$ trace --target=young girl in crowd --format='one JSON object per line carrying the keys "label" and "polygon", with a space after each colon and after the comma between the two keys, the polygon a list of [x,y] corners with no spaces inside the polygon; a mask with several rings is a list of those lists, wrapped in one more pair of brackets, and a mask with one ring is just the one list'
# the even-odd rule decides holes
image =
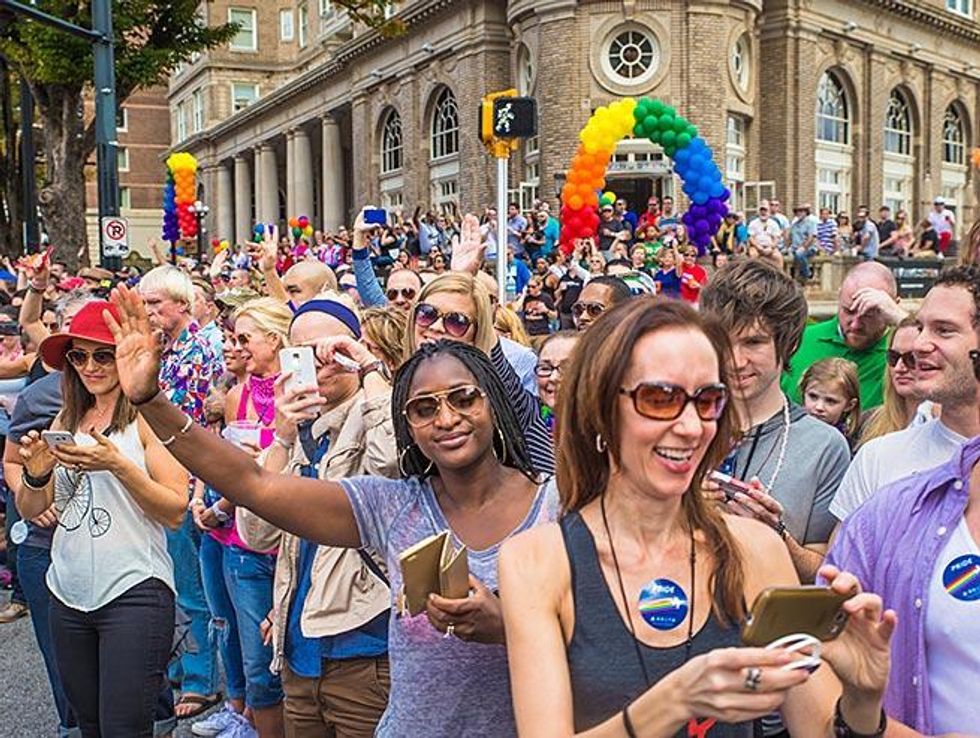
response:
{"label": "young girl in crowd", "polygon": [[659,251],[658,258],[659,268],[653,277],[658,287],[658,295],[675,299],[680,299],[681,278],[678,265],[679,257],[677,249],[665,247]]}
{"label": "young girl in crowd", "polygon": [[837,428],[847,438],[853,452],[856,443],[861,413],[860,390],[856,366],[851,362],[838,357],[832,357],[817,361],[806,370],[801,378],[799,386],[805,409],[811,415]]}

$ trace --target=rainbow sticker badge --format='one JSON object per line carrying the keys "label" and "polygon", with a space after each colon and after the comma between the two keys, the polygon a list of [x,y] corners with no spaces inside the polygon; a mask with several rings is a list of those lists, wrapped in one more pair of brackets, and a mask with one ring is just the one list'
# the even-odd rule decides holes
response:
{"label": "rainbow sticker badge", "polygon": [[646,623],[657,630],[671,630],[680,625],[688,615],[688,598],[684,590],[674,581],[667,579],[655,579],[650,582],[641,590],[638,605],[640,613]]}
{"label": "rainbow sticker badge", "polygon": [[980,556],[972,554],[966,554],[956,558],[947,565],[943,572],[943,585],[948,594],[961,601],[975,601],[980,600]]}

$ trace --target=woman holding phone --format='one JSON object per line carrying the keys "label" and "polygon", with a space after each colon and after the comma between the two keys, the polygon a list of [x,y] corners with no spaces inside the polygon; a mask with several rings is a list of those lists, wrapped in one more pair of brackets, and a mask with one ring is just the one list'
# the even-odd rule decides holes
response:
{"label": "woman holding phone", "polygon": [[34,518],[54,504],[59,519],[52,542],[47,584],[51,594],[50,625],[55,654],[67,697],[84,738],[100,736],[122,738],[152,736],[155,703],[163,686],[164,672],[171,650],[174,625],[174,578],[164,528],[178,528],[185,512],[188,476],[121,392],[115,357],[115,342],[102,315],[115,310],[107,302],[96,301],[85,304],[72,320],[68,331],[45,338],[39,350],[47,366],[63,370],[63,409],[52,425],[51,446],[35,430],[22,438],[23,480],[15,501],[24,518]]}
{"label": "woman holding phone", "polygon": [[[430,595],[424,615],[391,617],[389,626],[390,704],[376,732],[380,736],[515,735],[499,600],[496,595],[497,557],[501,542],[518,532],[555,518],[554,496],[534,476],[518,422],[501,383],[484,352],[457,341],[440,341],[425,345],[400,368],[393,383],[392,412],[403,479],[356,477],[339,483],[272,474],[254,466],[248,456],[191,424],[159,393],[151,378],[158,362],[158,349],[147,329],[146,313],[138,297],[122,286],[112,297],[120,307],[120,322],[112,326],[119,339],[124,390],[158,434],[175,437],[172,451],[210,484],[227,488],[234,501],[283,529],[323,545],[373,548],[386,562],[394,599],[402,588],[399,553],[429,537],[449,529],[455,546],[468,546],[471,595],[459,600]],[[296,393],[316,392],[311,388],[294,388]]]}
{"label": "woman holding phone", "polygon": [[[558,402],[558,482],[564,514],[559,524],[540,526],[505,543],[500,562],[500,580],[518,728],[522,736],[696,736],[752,738],[753,720],[780,708],[793,738],[878,735],[895,613],[883,613],[879,597],[857,593],[843,605],[851,617],[841,638],[822,647],[829,666],[811,674],[800,668],[784,669],[795,657],[783,649],[741,648],[739,626],[746,618],[746,606],[765,587],[800,583],[783,544],[772,530],[753,520],[720,514],[693,487],[729,448],[732,420],[725,383],[731,350],[725,332],[682,302],[639,297],[605,312],[581,338],[566,373]],[[840,594],[857,588],[855,577],[826,567],[822,572]],[[838,721],[851,732],[835,733],[835,700]],[[668,355],[686,357],[683,362],[663,362]]]}

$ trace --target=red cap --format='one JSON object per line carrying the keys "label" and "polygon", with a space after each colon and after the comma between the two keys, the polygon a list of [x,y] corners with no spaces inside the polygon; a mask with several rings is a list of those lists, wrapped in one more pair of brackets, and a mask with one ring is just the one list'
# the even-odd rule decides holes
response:
{"label": "red cap", "polygon": [[45,364],[57,370],[64,369],[65,357],[73,339],[83,339],[107,345],[114,346],[115,341],[102,315],[103,311],[108,310],[118,321],[118,311],[116,306],[106,301],[94,301],[85,304],[72,320],[67,332],[53,334],[44,339],[39,346],[39,351]]}

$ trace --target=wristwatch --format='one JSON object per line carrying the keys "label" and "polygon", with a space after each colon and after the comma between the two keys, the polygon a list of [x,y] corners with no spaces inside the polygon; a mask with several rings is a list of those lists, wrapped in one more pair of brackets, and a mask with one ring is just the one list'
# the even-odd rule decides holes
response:
{"label": "wristwatch", "polygon": [[220,509],[217,502],[209,508],[212,511],[219,522],[222,525],[226,523],[230,520],[230,515],[224,511]]}
{"label": "wristwatch", "polygon": [[841,708],[840,699],[838,699],[835,709],[833,729],[835,738],[883,738],[887,725],[887,717],[884,709],[882,709],[880,722],[877,731],[871,734],[860,734],[853,730],[847,723],[842,715]]}
{"label": "wristwatch", "polygon": [[391,382],[391,374],[386,365],[382,360],[377,360],[359,369],[359,377],[362,385],[366,376],[371,373],[377,371],[385,381]]}

